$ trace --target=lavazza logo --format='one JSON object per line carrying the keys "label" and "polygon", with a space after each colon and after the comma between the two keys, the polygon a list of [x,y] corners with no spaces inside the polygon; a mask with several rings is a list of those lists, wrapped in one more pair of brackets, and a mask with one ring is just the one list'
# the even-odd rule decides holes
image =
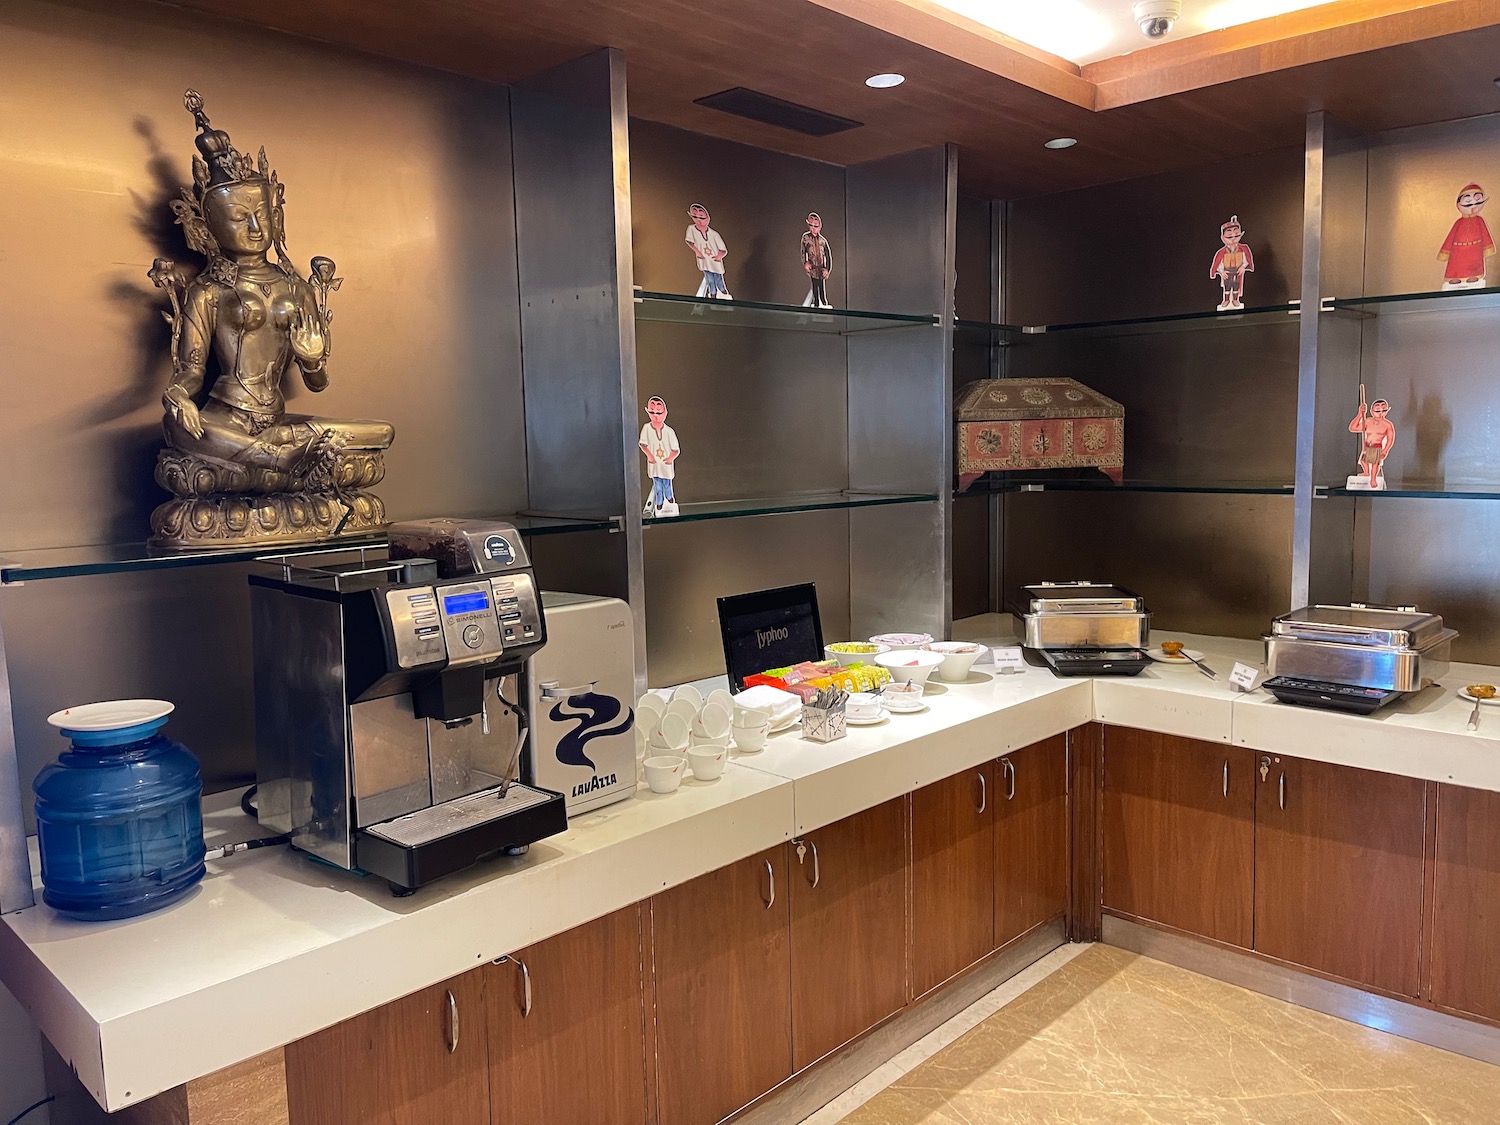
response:
{"label": "lavazza logo", "polygon": [[759,649],[764,649],[775,642],[787,640],[789,635],[789,629],[784,627],[764,630],[756,630],[756,637]]}
{"label": "lavazza logo", "polygon": [[616,774],[611,773],[603,776],[596,774],[586,782],[575,785],[572,790],[571,796],[578,797],[605,789],[616,784],[618,779]]}

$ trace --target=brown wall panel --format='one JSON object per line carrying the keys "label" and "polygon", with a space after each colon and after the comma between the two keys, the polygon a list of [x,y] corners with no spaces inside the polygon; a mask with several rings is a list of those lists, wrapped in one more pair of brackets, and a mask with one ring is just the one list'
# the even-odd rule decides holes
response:
{"label": "brown wall panel", "polygon": [[825,644],[849,638],[849,517],[845,512],[827,511],[688,524],[653,526],[645,531],[649,685],[670,685],[725,673],[716,601],[717,597],[809,581],[816,583]]}
{"label": "brown wall panel", "polygon": [[1005,604],[1013,606],[1022,586],[1038,581],[1083,579],[1121,583],[1146,599],[1156,628],[1252,638],[1262,635],[1271,617],[1287,611],[1290,599],[1291,499],[1280,497],[1155,494],[1032,494],[1009,496],[1005,507],[1007,559]]}
{"label": "brown wall panel", "polygon": [[[164,302],[145,275],[156,255],[196,264],[166,206],[189,179],[194,127],[181,99],[189,85],[203,92],[212,121],[251,155],[262,145],[286,186],[288,249],[304,270],[313,253],[332,256],[346,282],[337,294],[332,384],[324,394],[295,393],[291,409],[328,416],[389,418],[398,432],[380,492],[393,516],[498,514],[526,505],[507,90],[149,4],[99,2],[58,7],[18,0],[0,15],[0,211],[7,215],[0,252],[0,362],[7,406],[0,421],[0,550],[144,540],[151,508],[167,497],[152,482],[168,363]],[[247,769],[251,742],[247,608],[241,572],[64,581],[5,592],[3,609],[26,777],[60,745],[41,723],[48,711],[93,699],[157,693],[179,704],[171,730],[199,752],[211,781]]]}

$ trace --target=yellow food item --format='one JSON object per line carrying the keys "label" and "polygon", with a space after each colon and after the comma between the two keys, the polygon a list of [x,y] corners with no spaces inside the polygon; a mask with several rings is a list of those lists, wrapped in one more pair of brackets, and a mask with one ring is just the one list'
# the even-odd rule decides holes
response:
{"label": "yellow food item", "polygon": [[1468,686],[1467,691],[1472,698],[1479,699],[1492,699],[1496,697],[1497,693],[1497,689],[1494,685],[1486,684],[1474,684]]}
{"label": "yellow food item", "polygon": [[1184,643],[1176,641],[1164,641],[1161,646],[1163,653],[1170,656],[1176,656],[1181,654],[1184,648]]}

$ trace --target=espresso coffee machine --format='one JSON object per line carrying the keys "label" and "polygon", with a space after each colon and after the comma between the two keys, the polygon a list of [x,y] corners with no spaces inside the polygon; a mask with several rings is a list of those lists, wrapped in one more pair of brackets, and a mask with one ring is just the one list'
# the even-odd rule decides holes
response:
{"label": "espresso coffee machine", "polygon": [[517,674],[547,640],[541,602],[525,548],[514,526],[494,521],[425,520],[391,526],[389,561],[328,561],[329,554],[293,554],[259,565],[251,577],[255,674],[258,814],[262,826],[291,835],[293,844],[337,866],[383,876],[399,895],[504,850],[512,852],[567,828],[563,796],[512,781],[527,731]]}

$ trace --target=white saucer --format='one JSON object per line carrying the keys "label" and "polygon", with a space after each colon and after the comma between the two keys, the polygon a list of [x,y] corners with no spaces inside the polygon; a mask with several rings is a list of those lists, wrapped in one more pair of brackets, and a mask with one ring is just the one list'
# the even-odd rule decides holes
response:
{"label": "white saucer", "polygon": [[899,707],[887,702],[884,706],[889,713],[894,714],[917,714],[928,710],[928,706],[925,702],[921,703],[914,707]]}
{"label": "white saucer", "polygon": [[846,714],[846,723],[851,726],[871,726],[878,725],[887,721],[889,716],[883,709],[881,713],[878,717],[855,718]]}
{"label": "white saucer", "polygon": [[48,716],[47,723],[60,729],[90,732],[99,732],[126,728],[163,718],[174,711],[174,703],[153,699],[129,699],[93,703],[60,710]]}
{"label": "white saucer", "polygon": [[1458,691],[1458,696],[1471,702],[1476,702],[1485,705],[1500,705],[1500,696],[1483,700],[1469,694],[1467,686]]}
{"label": "white saucer", "polygon": [[1200,661],[1204,659],[1204,654],[1200,651],[1183,648],[1183,653],[1188,655],[1170,655],[1164,652],[1159,645],[1147,650],[1147,654],[1155,661],[1173,664],[1192,664],[1189,656]]}

